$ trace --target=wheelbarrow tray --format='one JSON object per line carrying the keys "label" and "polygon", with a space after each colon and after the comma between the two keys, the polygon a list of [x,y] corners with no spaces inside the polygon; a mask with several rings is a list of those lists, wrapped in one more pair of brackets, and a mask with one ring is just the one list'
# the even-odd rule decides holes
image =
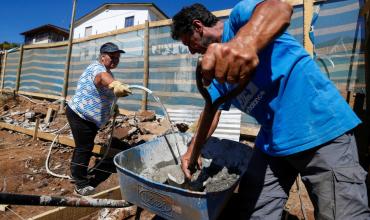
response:
{"label": "wheelbarrow tray", "polygon": [[[181,154],[185,153],[187,148],[187,144],[191,139],[191,135],[184,133],[177,133],[159,137],[151,141],[121,152],[115,156],[114,161],[119,177],[121,193],[123,199],[152,212],[166,219],[216,219],[230,198],[237,185],[240,178],[224,190],[215,192],[198,192],[180,188],[154,181],[141,175],[143,171],[163,165],[167,165],[176,164],[174,156],[179,157],[174,143],[177,142],[180,149]],[[234,169],[237,168],[240,176],[246,171],[251,154],[251,148],[243,144],[228,140],[220,140],[216,138],[210,138],[202,150],[202,157],[212,159],[212,163]]]}

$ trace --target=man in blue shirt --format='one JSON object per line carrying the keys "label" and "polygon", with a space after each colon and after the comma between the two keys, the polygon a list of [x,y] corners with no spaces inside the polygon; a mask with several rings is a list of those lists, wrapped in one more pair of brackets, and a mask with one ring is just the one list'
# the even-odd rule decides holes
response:
{"label": "man in blue shirt", "polygon": [[[198,3],[184,8],[173,17],[172,37],[183,42],[191,52],[204,54],[201,66],[203,79],[213,100],[228,93],[240,83],[247,83],[245,88],[237,97],[222,105],[212,120],[202,120],[207,112],[202,113],[199,128],[204,124],[212,124],[208,133],[209,137],[217,126],[221,110],[228,110],[232,104],[242,111],[254,117],[262,125],[255,143],[256,147],[248,170],[241,181],[239,193],[243,196],[242,215],[247,218],[280,219],[290,188],[299,173],[308,190],[315,209],[315,218],[320,219],[370,219],[365,183],[366,173],[358,163],[357,147],[351,130],[361,122],[340,95],[334,85],[328,80],[305,50],[286,30],[290,22],[292,8],[289,4],[276,0],[245,0],[238,3],[231,12],[229,19],[224,22],[220,21],[203,6]],[[189,166],[190,156],[195,149],[193,140],[182,159],[182,167],[186,176],[191,177]]]}

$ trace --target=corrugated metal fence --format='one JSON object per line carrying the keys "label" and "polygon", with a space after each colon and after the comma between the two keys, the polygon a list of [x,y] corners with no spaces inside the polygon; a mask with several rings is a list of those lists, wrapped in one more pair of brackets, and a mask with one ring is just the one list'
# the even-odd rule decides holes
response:
{"label": "corrugated metal fence", "polygon": [[[348,91],[365,93],[364,26],[364,18],[359,15],[359,11],[362,5],[362,0],[339,0],[314,3],[313,29],[315,58],[323,71],[336,85],[343,95],[347,95]],[[148,87],[156,93],[167,106],[173,109],[188,108],[198,108],[203,105],[203,101],[196,88],[194,75],[196,62],[196,56],[191,55],[186,47],[179,42],[173,41],[170,36],[170,20],[149,23],[149,76]],[[21,51],[6,53],[2,66],[1,83],[1,90],[13,90],[17,88],[17,76],[19,80],[19,93],[28,94],[40,94],[61,97],[63,86],[63,81],[67,50],[67,42],[54,44],[25,46],[22,59],[20,59]],[[146,45],[144,41],[145,25],[140,25],[127,29],[123,29],[107,34],[103,34],[85,39],[74,40],[68,86],[68,97],[74,94],[79,76],[90,63],[97,58],[100,46],[104,43],[110,41],[125,49],[126,53],[122,55],[119,66],[113,70],[114,76],[125,83],[142,85],[144,76],[144,50]],[[303,43],[304,34],[303,30],[303,5],[295,5],[291,25],[288,30],[299,41]],[[137,110],[141,108],[142,92],[135,92],[135,94],[119,101],[120,107],[129,110]],[[158,105],[148,96],[148,108],[158,110]],[[242,123],[256,123],[253,119],[243,114]],[[227,17],[229,11],[224,11],[218,14],[222,18]]]}

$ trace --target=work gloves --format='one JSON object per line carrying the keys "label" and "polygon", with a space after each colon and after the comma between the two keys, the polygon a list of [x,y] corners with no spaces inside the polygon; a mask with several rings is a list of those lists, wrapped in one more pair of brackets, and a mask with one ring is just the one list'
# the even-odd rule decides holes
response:
{"label": "work gloves", "polygon": [[108,85],[108,88],[112,90],[116,97],[123,97],[127,96],[132,93],[127,84],[124,84],[118,81],[114,81]]}

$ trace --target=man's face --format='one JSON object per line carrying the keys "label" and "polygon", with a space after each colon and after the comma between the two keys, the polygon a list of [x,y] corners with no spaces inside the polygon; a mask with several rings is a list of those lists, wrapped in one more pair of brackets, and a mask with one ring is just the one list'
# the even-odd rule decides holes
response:
{"label": "man's face", "polygon": [[107,53],[103,54],[103,58],[102,61],[103,65],[110,69],[112,69],[116,68],[120,60],[120,52],[114,52],[112,53]]}
{"label": "man's face", "polygon": [[197,53],[204,54],[206,51],[208,47],[212,42],[213,41],[209,39],[211,38],[206,37],[200,32],[196,30],[194,30],[193,33],[189,34],[184,34],[181,36],[181,40],[184,45],[188,47],[189,51],[193,54]]}

